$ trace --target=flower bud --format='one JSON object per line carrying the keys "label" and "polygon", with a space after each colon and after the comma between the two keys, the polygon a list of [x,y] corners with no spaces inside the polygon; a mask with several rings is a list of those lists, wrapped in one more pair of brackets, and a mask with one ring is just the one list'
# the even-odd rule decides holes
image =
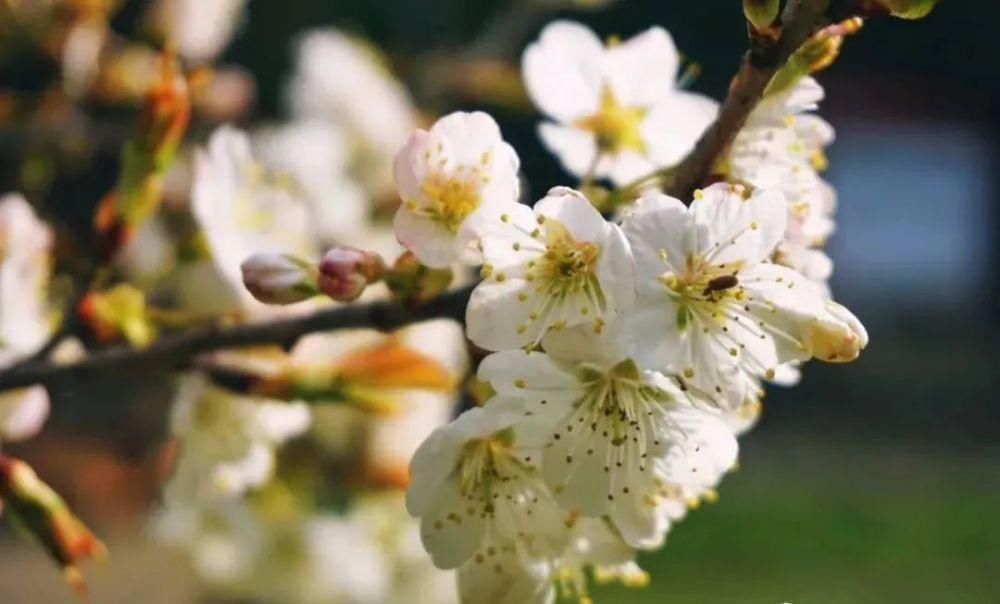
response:
{"label": "flower bud", "polygon": [[827,314],[818,318],[808,333],[808,339],[807,344],[810,348],[813,356],[820,360],[835,363],[843,363],[855,360],[867,345],[869,340],[867,332],[860,320],[846,308],[834,301],[827,301],[826,306]]}
{"label": "flower bud", "polygon": [[112,342],[122,337],[134,346],[142,348],[152,343],[156,336],[156,328],[148,312],[145,295],[142,291],[128,284],[121,284],[101,292],[91,292],[83,299],[78,310],[79,317],[91,330],[97,339],[103,342]]}
{"label": "flower bud", "polygon": [[82,595],[87,589],[77,563],[88,558],[103,559],[106,555],[106,548],[69,509],[60,496],[38,478],[30,466],[20,460],[0,455],[0,497],[11,514],[30,532],[38,539],[49,554],[63,568],[65,578],[71,587]]}
{"label": "flower bud", "polygon": [[358,298],[369,284],[379,281],[385,275],[386,267],[381,257],[376,253],[344,246],[330,249],[324,256],[319,266],[319,289],[332,299],[343,302],[352,301]]}
{"label": "flower bud", "polygon": [[317,269],[312,263],[289,254],[271,253],[255,253],[243,261],[241,268],[244,287],[261,303],[276,305],[284,305],[296,303],[317,295]]}
{"label": "flower bud", "polygon": [[746,19],[757,31],[765,31],[775,24],[778,18],[780,7],[780,0],[743,0],[743,8]]}
{"label": "flower bud", "polygon": [[407,251],[397,259],[392,268],[385,277],[386,283],[390,290],[396,298],[418,304],[429,301],[446,291],[453,279],[453,273],[450,268],[438,269],[433,269],[421,263],[412,252]]}

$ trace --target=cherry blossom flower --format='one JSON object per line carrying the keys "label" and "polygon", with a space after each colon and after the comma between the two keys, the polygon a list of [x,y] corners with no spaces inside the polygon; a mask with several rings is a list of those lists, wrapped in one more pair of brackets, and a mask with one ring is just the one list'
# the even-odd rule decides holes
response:
{"label": "cherry blossom flower", "polygon": [[819,174],[827,163],[822,149],[832,142],[834,135],[832,127],[821,118],[808,112],[816,109],[824,94],[822,87],[812,77],[805,77],[789,89],[768,95],[751,114],[745,127],[738,135],[725,161],[723,171],[728,179],[760,188],[778,190],[784,194],[788,205],[788,219],[785,233],[772,258],[774,262],[794,269],[824,287],[833,269],[832,262],[821,249],[836,227],[833,219],[836,203],[836,192]]}
{"label": "cherry blossom flower", "polygon": [[459,260],[473,265],[479,261],[471,242],[475,234],[462,227],[476,211],[499,215],[506,207],[516,205],[519,194],[518,170],[519,161],[515,151],[502,138],[498,125],[490,116],[482,112],[468,113],[456,112],[438,120],[429,131],[417,130],[396,157],[394,169],[397,187],[403,203],[396,214],[394,225],[397,238],[425,264],[436,268],[445,267]]}
{"label": "cherry blossom flower", "polygon": [[[356,150],[351,159],[356,171],[353,175],[371,196],[378,196],[391,189],[392,159],[418,124],[417,112],[408,92],[387,67],[388,62],[372,44],[334,29],[325,29],[306,32],[296,44],[296,69],[286,93],[293,115],[298,119],[326,121],[347,135],[349,146]],[[336,65],[337,69],[331,70],[330,65]]]}
{"label": "cherry blossom flower", "polygon": [[172,479],[166,488],[166,496],[208,500],[233,497],[263,485],[271,478],[274,469],[276,448],[286,441],[303,433],[310,425],[310,411],[304,403],[293,403],[239,395],[208,385],[200,378],[192,376],[183,383],[174,406],[172,420],[173,433],[183,441],[183,451]]}
{"label": "cherry blossom flower", "polygon": [[525,50],[522,66],[526,87],[535,105],[553,121],[541,124],[539,132],[544,144],[559,157],[566,170],[578,177],[607,177],[621,186],[656,169],[673,165],[682,159],[716,115],[717,104],[706,97],[679,89],[676,82],[680,61],[679,54],[669,33],[661,28],[654,27],[624,42],[611,41],[606,47],[593,32],[578,23],[558,21],[546,26],[538,40]]}
{"label": "cherry blossom flower", "polygon": [[618,582],[627,587],[643,587],[649,584],[650,576],[636,564],[636,550],[625,543],[601,518],[579,518],[574,523],[569,544],[564,553],[556,562],[553,574],[553,583],[560,597],[585,603],[590,602],[588,574],[592,574],[599,584]]}
{"label": "cherry blossom flower", "polygon": [[410,514],[421,519],[421,538],[435,564],[442,569],[456,568],[464,564],[475,565],[465,573],[470,578],[483,575],[474,570],[476,566],[513,576],[531,575],[530,567],[549,559],[565,547],[567,512],[563,511],[552,498],[536,468],[518,449],[514,427],[524,416],[524,406],[515,399],[493,398],[485,406],[468,410],[452,423],[436,430],[420,445],[411,462],[412,483],[407,493],[406,507]]}
{"label": "cherry blossom flower", "polygon": [[618,345],[612,328],[599,335],[584,327],[554,333],[543,340],[546,353],[516,350],[502,351],[487,357],[480,365],[479,378],[489,382],[501,396],[523,399],[529,413],[549,430],[541,461],[542,474],[559,505],[589,517],[607,516],[626,543],[633,547],[650,548],[660,546],[669,526],[669,511],[660,506],[661,499],[673,496],[679,487],[700,493],[706,483],[713,484],[735,461],[736,441],[715,410],[696,406],[674,382],[658,372],[641,370]]}
{"label": "cherry blossom flower", "polygon": [[169,41],[175,45],[179,53],[186,58],[198,62],[207,62],[212,60],[227,46],[234,33],[247,0],[159,0],[156,7],[156,16]]}
{"label": "cherry blossom flower", "polygon": [[717,396],[732,407],[755,397],[753,377],[774,378],[780,365],[813,357],[834,363],[854,360],[868,342],[861,323],[843,307],[828,304],[821,290],[797,272],[767,261],[785,232],[787,209],[782,194],[761,189],[750,194],[740,185],[718,184],[696,193],[690,209],[677,200],[660,194],[643,197],[625,217],[623,227],[636,257],[639,293],[635,311],[626,317],[624,330],[629,340],[629,348],[643,366],[661,368],[681,378],[690,385]]}
{"label": "cherry blossom flower", "polygon": [[[250,141],[245,133],[230,126],[222,126],[214,132],[206,148],[198,151],[195,160],[191,202],[193,215],[201,228],[212,262],[230,297],[248,309],[263,308],[244,287],[240,266],[246,258],[257,253],[291,254],[303,258],[317,258],[318,251],[310,226],[309,211],[305,201],[296,192],[287,179],[255,160],[251,153]],[[207,293],[203,282],[199,282],[197,298],[204,298]]]}
{"label": "cherry blossom flower", "polygon": [[346,132],[335,124],[318,118],[299,120],[274,128],[257,131],[253,136],[253,149],[270,169],[289,178],[288,187],[306,202],[310,214],[309,228],[315,239],[325,245],[348,242],[357,231],[367,227],[370,209],[363,187],[356,182],[350,171],[351,157],[351,141]]}
{"label": "cherry blossom flower", "polygon": [[[38,219],[28,202],[19,193],[0,196],[0,370],[34,353],[45,344],[51,330],[47,297],[51,268],[52,230]],[[34,386],[0,394],[0,442],[22,440],[35,435],[41,428],[49,413],[49,397],[44,387]]]}
{"label": "cherry blossom flower", "polygon": [[604,324],[631,306],[634,298],[634,267],[625,238],[617,225],[606,222],[582,194],[568,188],[555,188],[531,210],[525,206],[514,206],[498,217],[482,215],[476,226],[481,234],[480,245],[483,251],[485,279],[473,292],[467,311],[467,328],[470,339],[483,348],[501,350],[533,345],[549,330],[586,324],[599,331]]}

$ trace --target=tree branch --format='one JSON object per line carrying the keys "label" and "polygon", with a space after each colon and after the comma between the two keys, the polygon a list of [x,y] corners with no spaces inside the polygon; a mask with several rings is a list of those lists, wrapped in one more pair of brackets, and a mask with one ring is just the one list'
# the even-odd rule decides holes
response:
{"label": "tree branch", "polygon": [[384,331],[393,330],[414,322],[436,318],[464,320],[465,310],[472,288],[466,287],[445,294],[419,307],[409,308],[397,302],[385,301],[334,307],[305,316],[260,323],[245,324],[233,327],[211,327],[163,337],[145,350],[123,345],[96,351],[77,362],[61,365],[45,361],[29,361],[12,367],[0,374],[0,391],[38,384],[47,385],[68,380],[84,380],[91,373],[125,370],[144,365],[159,364],[171,368],[183,367],[198,354],[215,350],[272,344],[291,344],[304,334],[348,328],[372,328]]}
{"label": "tree branch", "polygon": [[674,179],[668,191],[671,196],[683,200],[689,199],[695,188],[699,187],[728,149],[754,109],[759,103],[768,84],[777,71],[783,66],[797,49],[825,23],[824,16],[831,0],[789,0],[781,17],[782,32],[778,41],[770,46],[755,40],[741,62],[740,68],[731,85],[729,93],[722,105],[716,121],[706,130],[692,151],[679,165]]}

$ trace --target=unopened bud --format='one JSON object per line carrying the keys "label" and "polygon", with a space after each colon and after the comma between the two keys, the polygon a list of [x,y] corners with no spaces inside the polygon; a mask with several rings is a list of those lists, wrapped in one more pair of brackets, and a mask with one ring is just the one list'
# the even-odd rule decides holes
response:
{"label": "unopened bud", "polygon": [[847,309],[841,305],[829,300],[826,305],[827,314],[818,318],[808,333],[807,344],[810,348],[813,356],[820,360],[835,363],[849,362],[855,360],[867,345],[869,340],[867,332],[860,320]]}
{"label": "unopened bud", "polygon": [[746,19],[757,31],[765,31],[772,27],[777,21],[780,9],[780,0],[743,0],[743,8]]}
{"label": "unopened bud", "polygon": [[106,555],[106,548],[72,512],[58,494],[38,478],[30,466],[17,459],[0,455],[0,497],[9,511],[31,534],[35,536],[53,559],[63,568],[65,579],[74,590],[83,595],[87,589],[77,563],[87,559],[103,559]]}
{"label": "unopened bud", "polygon": [[88,325],[96,338],[102,342],[111,342],[123,337],[130,343],[139,348],[148,346],[156,338],[156,329],[149,315],[144,292],[131,285],[121,284],[101,292],[92,292],[83,299],[78,310],[79,317]]}
{"label": "unopened bud", "polygon": [[839,57],[844,38],[859,31],[864,23],[862,19],[854,17],[831,25],[819,31],[808,40],[791,56],[787,62],[774,76],[765,91],[765,97],[792,89],[803,77],[827,68]]}
{"label": "unopened bud", "polygon": [[244,285],[254,298],[265,304],[284,305],[300,302],[318,294],[316,282],[318,274],[315,265],[305,260],[289,254],[273,253],[255,253],[243,261],[241,265],[242,277]]}
{"label": "unopened bud", "polygon": [[450,268],[434,269],[423,264],[409,250],[399,257],[385,277],[386,284],[396,298],[415,304],[423,303],[435,298],[447,290],[453,279],[453,273]]}
{"label": "unopened bud", "polygon": [[319,289],[332,299],[344,302],[355,300],[362,294],[367,286],[382,279],[386,271],[386,265],[379,254],[344,246],[330,249],[324,256],[319,266]]}

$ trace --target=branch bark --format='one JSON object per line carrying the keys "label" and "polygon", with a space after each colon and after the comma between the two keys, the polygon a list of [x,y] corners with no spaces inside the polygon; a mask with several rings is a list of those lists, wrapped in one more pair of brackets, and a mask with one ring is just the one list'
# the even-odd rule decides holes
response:
{"label": "branch bark", "polygon": [[30,361],[14,366],[0,374],[0,391],[38,384],[46,385],[73,380],[79,381],[94,373],[124,370],[144,365],[157,364],[172,368],[182,368],[198,354],[216,350],[271,344],[291,344],[304,334],[348,328],[371,328],[388,331],[419,321],[438,318],[464,319],[465,310],[472,288],[466,287],[445,294],[416,308],[409,308],[399,303],[386,301],[335,307],[304,316],[262,323],[253,323],[230,327],[211,327],[163,337],[146,349],[138,349],[125,345],[95,351],[79,361],[69,364]]}
{"label": "branch bark", "polygon": [[781,16],[782,32],[778,42],[768,45],[755,41],[744,57],[739,70],[732,82],[729,93],[722,105],[716,121],[706,130],[692,151],[679,165],[674,179],[668,191],[671,196],[683,200],[688,200],[695,189],[700,186],[726,152],[754,109],[760,101],[765,89],[772,78],[798,48],[826,22],[824,15],[829,7],[830,0],[789,0]]}

